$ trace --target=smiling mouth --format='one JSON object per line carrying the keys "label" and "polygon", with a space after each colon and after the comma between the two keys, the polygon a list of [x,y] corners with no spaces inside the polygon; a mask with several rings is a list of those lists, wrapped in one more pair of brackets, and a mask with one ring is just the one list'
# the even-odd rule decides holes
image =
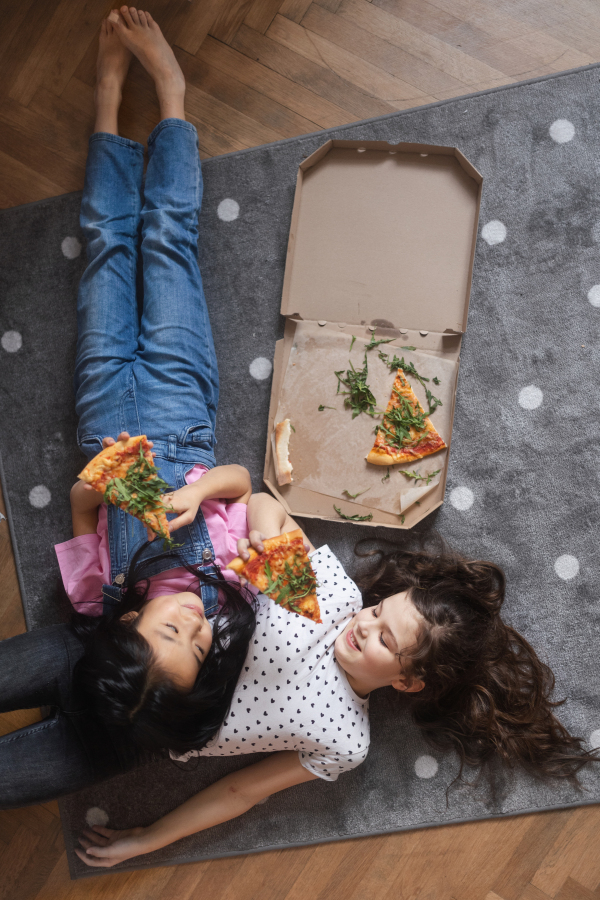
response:
{"label": "smiling mouth", "polygon": [[198,614],[200,618],[204,618],[204,612],[199,606],[190,604],[183,604],[184,608],[187,608],[192,610]]}
{"label": "smiling mouth", "polygon": [[347,634],[346,639],[347,643],[351,649],[356,650],[360,652],[360,649],[357,644],[354,636],[353,629],[350,629]]}

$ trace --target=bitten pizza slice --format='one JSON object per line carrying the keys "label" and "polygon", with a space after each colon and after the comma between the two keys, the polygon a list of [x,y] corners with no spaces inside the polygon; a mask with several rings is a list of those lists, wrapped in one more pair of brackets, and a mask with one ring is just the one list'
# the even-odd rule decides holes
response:
{"label": "bitten pizza slice", "polygon": [[320,612],[316,591],[317,585],[316,577],[307,554],[301,530],[299,529],[263,541],[264,552],[260,554],[253,548],[249,548],[250,559],[246,562],[240,557],[235,558],[227,567],[243,577],[280,606],[318,623],[321,623]]}
{"label": "bitten pizza slice", "polygon": [[403,371],[398,369],[392,390],[392,394],[381,423],[378,427],[374,446],[366,458],[367,462],[377,465],[390,465],[412,461],[435,453],[447,446],[423,410]]}
{"label": "bitten pizza slice", "polygon": [[92,459],[77,477],[88,484],[95,490],[103,494],[105,501],[119,507],[139,520],[164,539],[168,544],[172,544],[166,514],[167,508],[162,500],[162,494],[172,489],[159,477],[158,470],[154,464],[151,450],[146,435],[131,437],[125,441],[119,441],[103,450]]}

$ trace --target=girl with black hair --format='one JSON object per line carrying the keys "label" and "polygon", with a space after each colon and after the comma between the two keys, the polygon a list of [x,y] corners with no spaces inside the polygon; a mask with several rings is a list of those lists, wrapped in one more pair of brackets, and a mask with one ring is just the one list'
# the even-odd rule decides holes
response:
{"label": "girl with black hair", "polygon": [[[80,222],[87,241],[88,265],[79,284],[75,389],[79,446],[89,459],[118,438],[147,433],[161,477],[174,488],[164,499],[174,515],[168,526],[177,539],[177,551],[165,553],[140,522],[114,506],[101,505],[102,495],[78,481],[70,492],[74,538],[56,548],[65,588],[77,611],[71,625],[40,629],[0,644],[0,711],[47,705],[55,712],[42,722],[0,738],[0,806],[7,808],[48,800],[132,767],[144,757],[168,747],[182,752],[206,744],[225,718],[255,623],[252,597],[223,568],[236,554],[236,542],[247,535],[246,509],[251,490],[248,470],[236,465],[215,466],[214,434],[219,385],[216,359],[197,259],[197,225],[202,186],[196,129],[184,119],[184,77],[171,49],[149,15],[135,13],[135,24],[125,8],[135,34],[129,47],[108,19],[101,28],[96,95],[97,119],[90,141]],[[142,145],[118,136],[117,112],[133,48],[155,81],[162,119],[149,137],[146,179]]]}

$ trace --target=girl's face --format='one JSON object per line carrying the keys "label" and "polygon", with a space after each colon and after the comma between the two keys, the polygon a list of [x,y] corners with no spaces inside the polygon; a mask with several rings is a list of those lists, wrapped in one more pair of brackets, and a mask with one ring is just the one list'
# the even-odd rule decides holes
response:
{"label": "girl's face", "polygon": [[188,691],[192,688],[201,666],[212,644],[212,633],[211,628],[204,614],[204,608],[201,600],[195,593],[183,592],[155,597],[146,603],[141,613],[133,612],[124,617],[127,620],[137,619],[137,630],[151,646],[159,664],[173,679],[179,685]]}
{"label": "girl's face", "polygon": [[425,684],[419,680],[407,681],[403,673],[401,661],[401,651],[406,650],[417,642],[424,620],[409,598],[406,591],[384,599],[376,606],[363,609],[355,615],[335,641],[335,652],[336,660],[345,672],[352,688],[360,696],[365,696],[377,688],[390,685],[399,691],[410,692],[421,691]]}

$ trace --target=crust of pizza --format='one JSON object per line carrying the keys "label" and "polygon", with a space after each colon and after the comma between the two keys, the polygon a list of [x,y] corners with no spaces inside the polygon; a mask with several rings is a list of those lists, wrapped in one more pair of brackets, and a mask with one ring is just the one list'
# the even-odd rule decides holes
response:
{"label": "crust of pizza", "polygon": [[[91,460],[77,477],[97,491],[105,495],[109,482],[116,478],[125,478],[130,467],[139,457],[139,450],[141,445],[144,456],[149,463],[153,465],[153,459],[151,449],[146,434],[132,437],[125,441],[118,441],[114,444],[104,449]],[[158,510],[148,509],[142,514],[135,516],[156,533],[169,541],[170,537],[167,518],[164,510]],[[116,504],[127,512],[126,503]]]}
{"label": "crust of pizza", "polygon": [[[373,447],[366,458],[367,462],[376,465],[392,465],[417,460],[437,452],[447,446],[429,419],[425,417],[425,428],[419,431],[413,427],[410,428],[410,437],[415,443],[399,449],[390,445],[383,431],[378,431]],[[408,400],[415,412],[424,413],[419,402],[403,372],[398,369],[390,400],[386,409],[386,414],[391,410],[400,405],[397,397],[397,393]]]}
{"label": "crust of pizza", "polygon": [[289,459],[289,442],[291,435],[291,426],[290,419],[286,418],[281,422],[276,425],[272,437],[273,454],[277,481],[280,486],[291,483],[293,468]]}
{"label": "crust of pizza", "polygon": [[[292,566],[300,561],[301,564],[310,563],[304,546],[304,540],[301,529],[298,529],[263,541],[264,553],[260,554],[253,548],[248,548],[249,558],[246,562],[237,556],[226,568],[233,570],[238,576],[242,576],[261,591],[265,593],[269,583],[264,564],[268,562],[274,577],[284,573],[286,561]],[[319,605],[316,590],[298,600],[294,600],[294,605],[301,615],[318,623],[321,622]],[[283,607],[289,609],[288,603],[282,602]]]}

